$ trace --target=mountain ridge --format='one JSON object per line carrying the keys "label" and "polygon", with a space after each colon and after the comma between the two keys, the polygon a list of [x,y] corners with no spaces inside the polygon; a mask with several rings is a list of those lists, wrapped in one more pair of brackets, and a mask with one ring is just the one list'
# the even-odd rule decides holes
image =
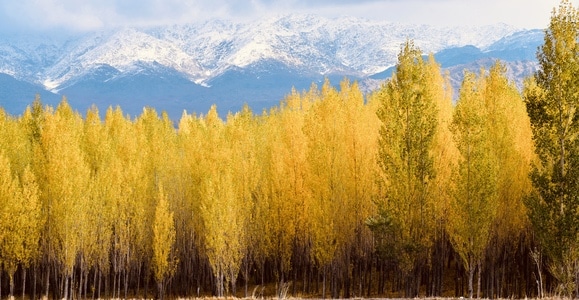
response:
{"label": "mountain ridge", "polygon": [[[0,38],[0,72],[36,87],[40,85],[54,94],[70,95],[69,101],[83,103],[94,99],[97,105],[106,102],[98,91],[111,91],[103,93],[128,103],[131,99],[131,91],[119,83],[140,80],[142,90],[151,89],[143,85],[159,85],[149,100],[134,96],[135,106],[149,105],[162,109],[170,102],[187,104],[186,110],[205,109],[207,103],[228,104],[233,109],[243,104],[241,98],[249,98],[246,103],[259,102],[254,109],[259,110],[276,104],[294,87],[299,90],[307,88],[313,82],[321,82],[325,77],[340,78],[370,82],[363,85],[370,89],[376,86],[377,74],[390,70],[395,63],[401,44],[410,39],[426,53],[439,53],[441,58],[453,51],[455,56],[442,63],[443,67],[454,67],[493,57],[513,63],[528,61],[530,51],[542,38],[542,32],[521,30],[505,24],[471,27],[441,27],[383,22],[347,17],[329,19],[317,16],[291,14],[243,23],[221,20],[212,20],[201,23],[143,28],[120,28],[71,36],[12,38]],[[164,93],[172,93],[179,97],[168,100],[160,96]],[[163,80],[163,76],[181,82],[176,85]],[[181,115],[176,106],[170,113],[173,117]],[[1,105],[11,100],[0,98]],[[139,82],[134,82],[134,88],[139,90]],[[197,102],[205,104],[200,107],[194,106]],[[86,109],[82,104],[77,109]]]}

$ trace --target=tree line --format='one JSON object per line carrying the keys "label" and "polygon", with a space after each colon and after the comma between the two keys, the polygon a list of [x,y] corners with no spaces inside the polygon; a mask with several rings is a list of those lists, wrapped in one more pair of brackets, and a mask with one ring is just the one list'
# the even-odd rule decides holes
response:
{"label": "tree line", "polygon": [[125,115],[120,108],[110,108],[102,115],[95,106],[83,115],[73,110],[65,99],[55,108],[43,105],[38,97],[20,116],[10,116],[0,109],[0,295],[74,299],[182,296],[317,296],[324,297],[406,296],[526,297],[550,294],[579,295],[579,46],[579,14],[569,1],[563,0],[554,13],[537,56],[541,67],[521,91],[506,76],[506,68],[499,62],[489,69],[465,74],[455,105],[448,75],[443,73],[432,55],[426,57],[410,40],[401,47],[395,74],[376,91],[365,97],[356,83],[345,80],[336,88],[327,81],[304,92],[292,91],[278,106],[258,114],[246,107],[221,119],[214,106],[203,116],[184,112],[178,123],[148,107],[135,119]]}

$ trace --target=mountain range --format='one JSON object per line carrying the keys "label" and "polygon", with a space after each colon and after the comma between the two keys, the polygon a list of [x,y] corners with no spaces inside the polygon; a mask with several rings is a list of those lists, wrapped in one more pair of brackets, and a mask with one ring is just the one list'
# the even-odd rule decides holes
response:
{"label": "mountain range", "polygon": [[123,28],[73,34],[52,33],[0,36],[0,105],[12,114],[20,114],[38,93],[44,102],[55,106],[64,95],[74,108],[83,112],[94,103],[103,111],[109,106],[120,105],[125,112],[134,116],[140,114],[144,105],[167,111],[171,118],[178,119],[183,111],[205,113],[212,104],[216,104],[221,114],[238,110],[246,102],[256,113],[275,105],[294,88],[301,90],[308,89],[312,83],[320,84],[327,77],[336,85],[345,77],[358,81],[366,92],[378,87],[383,80],[391,76],[401,45],[410,38],[424,53],[432,53],[444,69],[449,71],[454,87],[458,88],[465,69],[476,71],[482,67],[488,67],[500,58],[506,65],[509,77],[519,84],[537,68],[536,49],[543,41],[543,30],[523,30],[504,24],[485,26],[441,27],[383,22],[347,17],[330,19],[314,15],[286,15],[249,22],[214,20],[192,24],[142,28]]}

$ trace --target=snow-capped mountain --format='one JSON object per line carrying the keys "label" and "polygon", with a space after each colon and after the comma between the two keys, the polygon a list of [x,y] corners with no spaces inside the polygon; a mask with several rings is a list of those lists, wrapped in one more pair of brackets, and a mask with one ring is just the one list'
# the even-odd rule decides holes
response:
{"label": "snow-capped mountain", "polygon": [[139,63],[157,63],[188,75],[190,79],[194,80],[200,77],[201,69],[195,59],[186,53],[176,45],[168,41],[157,39],[145,33],[132,29],[121,29],[115,32],[101,33],[85,37],[65,48],[66,54],[62,56],[58,62],[46,69],[43,78],[43,83],[48,89],[55,90],[63,89],[63,85],[69,85],[78,78],[89,73],[100,66],[110,66],[123,73],[134,71],[139,68]]}
{"label": "snow-capped mountain", "polygon": [[[174,117],[178,117],[183,109],[204,111],[212,102],[226,110],[239,108],[245,101],[257,111],[276,104],[293,88],[303,89],[327,76],[336,83],[345,76],[358,80],[385,78],[395,63],[401,44],[410,39],[426,53],[438,53],[443,67],[453,67],[483,59],[498,58],[524,65],[523,69],[533,61],[531,54],[542,40],[542,31],[520,31],[513,27],[503,24],[479,27],[439,27],[382,22],[346,17],[330,19],[312,15],[286,15],[244,23],[216,20],[201,23],[150,28],[122,28],[73,36],[20,36],[0,37],[0,72],[11,77],[11,86],[26,84],[33,89],[52,92],[55,100],[63,95],[82,112],[90,103],[138,108],[131,114],[138,114],[144,104],[167,110]],[[0,105],[9,108],[14,101],[28,103],[33,99],[8,99],[0,76]]]}
{"label": "snow-capped mountain", "polygon": [[198,60],[207,73],[214,76],[233,66],[242,68],[265,59],[279,61],[287,65],[322,74],[335,73],[370,75],[381,71],[394,64],[401,45],[406,39],[413,39],[417,45],[427,52],[435,52],[445,48],[466,45],[485,47],[497,40],[516,31],[513,27],[502,24],[493,26],[458,28],[441,28],[423,25],[407,25],[350,18],[327,19],[311,15],[291,15],[283,17],[267,19],[245,24],[238,24],[222,21],[212,21],[202,24],[179,26],[150,30],[150,34],[162,40],[170,41]]}

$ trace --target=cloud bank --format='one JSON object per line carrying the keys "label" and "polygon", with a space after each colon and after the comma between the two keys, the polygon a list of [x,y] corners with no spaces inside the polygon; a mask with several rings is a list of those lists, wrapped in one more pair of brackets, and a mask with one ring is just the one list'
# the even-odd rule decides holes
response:
{"label": "cloud bank", "polygon": [[307,13],[318,14],[329,17],[351,16],[384,21],[427,24],[446,26],[465,25],[483,25],[501,22],[524,28],[543,28],[547,26],[552,9],[559,5],[559,0],[373,0],[208,0],[27,0],[0,0],[0,31],[30,31],[55,30],[84,31],[123,26],[149,26],[196,22],[214,18],[241,20],[249,20],[268,15],[292,13]]}

